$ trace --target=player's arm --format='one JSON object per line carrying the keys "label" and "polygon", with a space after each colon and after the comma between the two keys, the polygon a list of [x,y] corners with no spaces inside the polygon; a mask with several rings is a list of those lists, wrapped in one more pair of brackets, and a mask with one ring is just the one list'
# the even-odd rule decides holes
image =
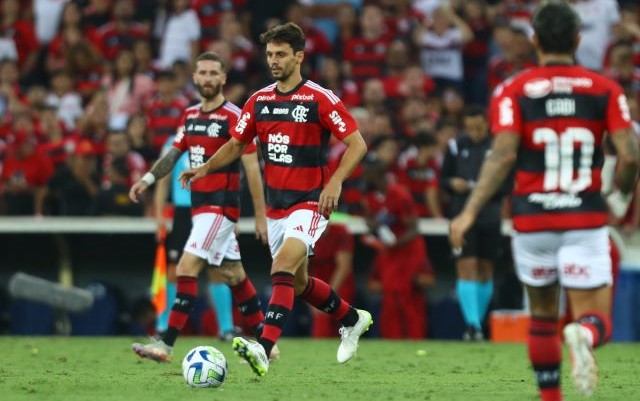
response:
{"label": "player's arm", "polygon": [[241,156],[241,160],[246,174],[249,190],[251,194],[255,218],[256,238],[264,244],[268,243],[265,200],[260,168],[256,151]]}
{"label": "player's arm", "polygon": [[249,143],[243,142],[233,137],[225,143],[225,144],[200,167],[183,171],[179,178],[183,188],[187,188],[189,183],[194,180],[201,178],[210,173],[228,165],[242,156]]}
{"label": "player's arm", "polygon": [[450,229],[450,241],[453,247],[459,249],[462,247],[464,234],[473,223],[482,208],[493,196],[498,190],[508,176],[517,158],[517,153],[520,142],[520,137],[517,132],[507,131],[502,131],[497,133],[492,148],[491,153],[483,163],[477,183],[470,195],[461,214],[452,221]]}
{"label": "player's arm", "polygon": [[155,162],[150,171],[145,174],[142,178],[131,187],[129,194],[130,199],[136,203],[139,201],[138,196],[150,186],[154,184],[157,180],[166,176],[172,169],[182,152],[179,149],[172,147],[168,152],[157,161]]}
{"label": "player's arm", "polygon": [[440,199],[439,190],[438,186],[431,186],[425,190],[426,205],[428,208],[432,217],[435,218],[443,218],[444,216],[440,203]]}
{"label": "player's arm", "polygon": [[611,137],[612,142],[616,150],[617,156],[617,168],[616,177],[620,191],[624,194],[632,194],[638,174],[638,169],[640,164],[639,157],[638,141],[635,134],[632,129],[625,129],[614,133]]}
{"label": "player's arm", "polygon": [[368,147],[358,129],[343,139],[343,143],[347,145],[347,149],[344,153],[338,166],[319,197],[318,211],[322,214],[328,214],[337,208],[343,182],[349,177],[365,155]]}

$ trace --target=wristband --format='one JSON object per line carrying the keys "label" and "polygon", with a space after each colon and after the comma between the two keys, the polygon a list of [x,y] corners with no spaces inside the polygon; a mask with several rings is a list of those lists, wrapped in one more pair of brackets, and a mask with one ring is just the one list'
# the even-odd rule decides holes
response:
{"label": "wristband", "polygon": [[150,186],[154,184],[156,180],[155,176],[150,172],[146,172],[140,180],[144,182],[148,185],[146,186]]}

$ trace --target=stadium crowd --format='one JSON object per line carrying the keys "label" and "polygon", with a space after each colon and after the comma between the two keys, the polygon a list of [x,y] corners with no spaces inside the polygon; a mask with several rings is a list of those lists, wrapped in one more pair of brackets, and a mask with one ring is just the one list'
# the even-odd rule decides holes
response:
{"label": "stadium crowd", "polygon": [[[271,81],[257,36],[267,28],[282,21],[292,21],[302,27],[307,38],[303,74],[337,94],[353,114],[369,147],[368,161],[375,160],[387,183],[410,194],[420,217],[443,218],[449,217],[450,189],[454,182],[440,183],[441,169],[451,140],[465,134],[464,118],[469,109],[486,108],[491,91],[503,81],[537,62],[529,40],[531,33],[530,19],[537,0],[284,0],[273,2],[258,0],[2,0],[0,8],[0,215],[153,215],[152,196],[141,204],[132,203],[127,195],[129,189],[155,161],[168,137],[174,134],[184,108],[200,101],[191,78],[192,59],[203,51],[215,51],[227,60],[230,68],[224,96],[240,107],[251,93]],[[617,80],[626,90],[632,118],[640,128],[640,9],[634,1],[576,0],[571,2],[583,20],[582,41],[577,53],[577,62]],[[364,193],[372,185],[364,168],[358,168],[343,187],[341,209],[349,214],[364,215],[379,207]],[[636,197],[625,218],[611,220],[630,233],[640,225],[640,196]],[[345,146],[337,141],[331,145],[329,166],[338,163]],[[375,272],[369,289],[385,291],[384,272]],[[428,270],[418,271],[420,289],[434,282]],[[405,292],[400,283],[393,291]],[[380,247],[374,238],[368,244]]]}

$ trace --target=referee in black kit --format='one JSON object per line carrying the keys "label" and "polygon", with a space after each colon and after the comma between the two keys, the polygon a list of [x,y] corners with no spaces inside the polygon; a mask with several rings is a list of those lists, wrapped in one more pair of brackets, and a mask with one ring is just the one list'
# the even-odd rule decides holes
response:
{"label": "referee in black kit", "polygon": [[[500,251],[501,239],[501,221],[502,199],[509,192],[511,184],[504,186],[487,204],[479,215],[474,225],[465,236],[465,243],[462,250],[455,250],[457,277],[456,290],[463,315],[467,327],[462,338],[468,341],[483,341],[482,323],[488,310],[493,293],[493,268]],[[450,218],[459,214],[462,210],[479,174],[483,162],[491,148],[492,139],[489,133],[488,122],[484,108],[477,106],[469,106],[464,115],[464,134],[449,141],[441,172],[440,186],[452,195],[448,214]]]}

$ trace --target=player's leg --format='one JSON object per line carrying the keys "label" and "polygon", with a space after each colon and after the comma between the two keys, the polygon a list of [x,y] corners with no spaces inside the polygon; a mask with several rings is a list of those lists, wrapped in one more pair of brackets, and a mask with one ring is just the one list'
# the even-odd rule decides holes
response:
{"label": "player's leg", "polygon": [[493,295],[494,287],[493,278],[494,266],[501,252],[501,245],[503,241],[500,222],[492,224],[487,224],[480,227],[481,232],[478,244],[478,295],[479,315],[481,324],[485,321],[491,302]]}
{"label": "player's leg", "polygon": [[457,276],[456,285],[456,292],[466,327],[463,337],[464,341],[470,341],[475,339],[478,333],[482,331],[480,315],[480,311],[478,299],[479,285],[478,280],[477,235],[478,231],[476,226],[473,226],[465,236],[465,243],[460,254],[454,255],[456,258],[455,263]]}
{"label": "player's leg", "polygon": [[560,234],[548,232],[530,233],[515,233],[512,237],[513,254],[519,279],[525,285],[530,303],[530,319],[528,341],[528,356],[533,369],[539,390],[541,401],[562,401],[560,386],[560,367],[562,358],[561,341],[558,329],[558,304],[559,294],[557,260],[557,251],[560,247]]}
{"label": "player's leg", "polygon": [[212,268],[208,270],[208,277],[209,281],[208,288],[211,302],[215,312],[219,330],[219,336],[222,341],[231,340],[234,335],[233,310],[233,304],[231,291],[224,278],[220,276],[218,269]]}
{"label": "player's leg", "polygon": [[567,325],[564,330],[565,341],[570,351],[572,366],[572,378],[578,391],[584,394],[591,394],[597,384],[598,376],[597,365],[592,350],[606,343],[610,337],[612,324],[610,319],[612,272],[611,259],[609,251],[608,232],[606,228],[592,230],[583,230],[564,233],[566,244],[559,255],[561,280],[567,291],[572,314],[576,321]]}

